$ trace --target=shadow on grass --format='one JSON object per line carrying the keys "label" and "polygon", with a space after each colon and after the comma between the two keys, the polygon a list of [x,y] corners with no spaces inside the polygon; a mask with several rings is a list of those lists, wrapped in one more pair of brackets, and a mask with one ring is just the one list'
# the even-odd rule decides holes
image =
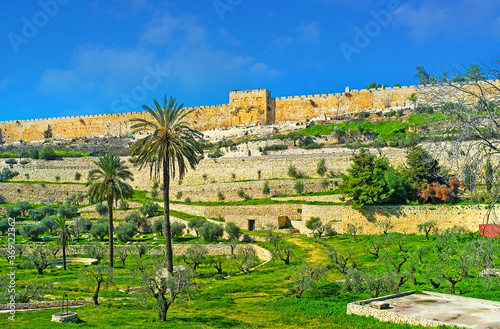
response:
{"label": "shadow on grass", "polygon": [[216,328],[252,328],[252,325],[238,320],[227,318],[220,316],[194,316],[192,317],[174,317],[170,318],[170,321],[173,322],[189,323],[191,325],[199,324],[209,326]]}

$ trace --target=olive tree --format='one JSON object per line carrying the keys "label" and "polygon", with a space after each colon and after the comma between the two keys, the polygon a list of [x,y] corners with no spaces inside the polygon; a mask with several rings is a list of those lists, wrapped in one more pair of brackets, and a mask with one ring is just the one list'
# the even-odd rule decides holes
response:
{"label": "olive tree", "polygon": [[165,270],[163,262],[156,260],[150,263],[140,262],[136,267],[137,276],[140,280],[141,292],[146,298],[155,298],[158,310],[158,321],[162,322],[166,321],[167,313],[172,304],[184,296],[189,297],[190,293],[193,289],[191,281],[192,275],[191,271],[184,267],[178,266],[174,267],[172,272]]}
{"label": "olive tree", "polygon": [[80,282],[90,290],[95,287],[93,298],[94,305],[99,305],[98,298],[99,293],[101,289],[113,284],[113,268],[108,266],[92,266],[86,266],[82,269],[81,278]]}

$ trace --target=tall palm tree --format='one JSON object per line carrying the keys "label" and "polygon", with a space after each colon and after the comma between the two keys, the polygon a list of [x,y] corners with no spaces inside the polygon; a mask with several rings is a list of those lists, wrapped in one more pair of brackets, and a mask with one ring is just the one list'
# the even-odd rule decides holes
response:
{"label": "tall palm tree", "polygon": [[164,234],[165,238],[167,271],[173,274],[173,261],[171,241],[169,213],[169,190],[170,182],[178,173],[179,179],[183,179],[188,170],[189,165],[193,170],[202,157],[203,151],[200,141],[204,137],[202,133],[189,127],[185,119],[194,110],[187,110],[172,97],[168,101],[165,95],[162,106],[153,98],[154,106],[143,105],[143,109],[151,116],[153,120],[139,119],[130,120],[136,122],[132,127],[134,133],[150,133],[149,135],[135,142],[131,148],[132,155],[137,157],[136,164],[141,167],[150,166],[150,175],[157,179],[162,175],[163,179],[164,219]]}
{"label": "tall palm tree", "polygon": [[132,187],[124,181],[128,180],[133,181],[133,175],[117,155],[111,154],[106,154],[93,163],[99,167],[90,171],[88,175],[88,180],[87,184],[91,184],[88,191],[88,198],[97,202],[107,201],[109,223],[108,227],[109,243],[109,266],[113,268],[113,201],[117,199],[124,199],[132,197],[133,193]]}
{"label": "tall palm tree", "polygon": [[66,270],[66,247],[69,243],[71,237],[75,234],[68,224],[67,219],[63,218],[56,218],[55,221],[58,227],[56,233],[58,234],[58,238],[57,243],[62,247],[63,259],[63,269]]}

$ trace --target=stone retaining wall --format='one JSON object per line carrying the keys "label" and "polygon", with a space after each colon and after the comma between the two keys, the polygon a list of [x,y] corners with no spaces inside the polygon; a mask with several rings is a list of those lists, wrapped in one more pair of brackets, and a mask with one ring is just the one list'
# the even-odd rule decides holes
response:
{"label": "stone retaining wall", "polygon": [[[231,249],[229,245],[221,243],[217,244],[202,244],[208,251],[208,255],[227,255],[231,253]],[[234,252],[238,252],[239,249],[245,246],[250,246],[256,253],[257,257],[265,262],[272,260],[272,253],[266,249],[254,244],[243,244],[237,246]],[[66,248],[66,254],[69,255],[77,254],[78,255],[85,254],[84,245],[71,245]],[[187,244],[172,244],[172,250],[174,255],[184,255],[187,249],[191,245]],[[148,245],[152,247],[148,253],[154,255],[163,255],[163,245]],[[135,252],[135,245],[121,245],[114,247],[127,248],[131,253]],[[33,246],[27,246],[25,252],[29,252]],[[101,243],[105,249],[108,247],[106,243]],[[0,248],[0,252],[6,251],[6,248]]]}
{"label": "stone retaining wall", "polygon": [[[284,194],[296,194],[295,184],[298,180],[286,179],[278,180],[256,181],[242,182],[233,182],[197,185],[191,186],[173,186],[171,190],[171,198],[173,199],[179,191],[183,195],[178,199],[182,201],[189,197],[192,202],[209,202],[220,201],[218,197],[218,192],[222,193],[225,202],[243,200],[238,194],[240,188],[248,196],[253,199],[260,198],[265,198],[271,196],[276,196]],[[304,185],[304,192],[319,192],[335,188],[334,181],[341,181],[337,178],[325,178],[330,184],[325,189],[322,185],[324,179],[303,179],[299,181]],[[270,191],[270,195],[264,195],[262,191],[267,181]],[[326,200],[333,202],[338,202],[338,197],[334,199],[333,196],[321,196]],[[299,199],[304,199],[309,197],[296,197]],[[279,198],[275,200],[288,200]]]}
{"label": "stone retaining wall", "polygon": [[33,204],[49,204],[64,203],[66,198],[79,192],[84,194],[88,191],[85,185],[51,184],[33,184],[11,183],[0,183],[0,197],[1,195],[6,203],[18,203],[24,201],[28,201]]}
{"label": "stone retaining wall", "polygon": [[238,206],[200,206],[180,204],[171,204],[172,209],[190,214],[208,218],[213,217],[224,217],[226,222],[233,221],[241,228],[248,229],[248,220],[255,219],[255,228],[258,229],[270,224],[278,226],[278,216],[288,216],[294,226],[304,234],[311,233],[304,225],[312,217],[320,217],[324,223],[330,222],[338,233],[347,233],[347,224],[355,224],[362,227],[361,234],[379,234],[383,233],[377,222],[388,220],[395,225],[395,232],[418,233],[417,225],[432,220],[436,221],[440,230],[453,227],[455,225],[463,226],[471,231],[477,231],[480,224],[484,223],[485,217],[490,210],[485,205],[463,206],[432,205],[426,206],[369,206],[357,211],[346,205],[329,205],[325,206],[293,204],[282,204]]}
{"label": "stone retaining wall", "polygon": [[[30,303],[17,303],[13,304],[15,308],[13,309],[18,310],[32,309],[51,308],[64,307],[67,305],[70,307],[77,306],[81,306],[87,304],[92,304],[94,301],[78,300],[66,300],[64,301],[34,301]],[[0,310],[10,310],[12,304],[0,304]]]}

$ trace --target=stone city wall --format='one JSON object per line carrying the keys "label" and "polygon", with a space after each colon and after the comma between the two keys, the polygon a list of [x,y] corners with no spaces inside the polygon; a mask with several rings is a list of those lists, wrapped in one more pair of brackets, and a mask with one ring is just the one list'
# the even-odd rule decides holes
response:
{"label": "stone city wall", "polygon": [[[269,90],[265,89],[238,91],[230,91],[228,104],[205,106],[199,106],[187,108],[193,112],[186,119],[194,128],[203,131],[226,128],[249,124],[262,125],[278,123],[303,121],[307,119],[319,118],[326,120],[343,113],[349,113],[372,110],[382,110],[392,108],[405,108],[415,106],[407,99],[412,93],[425,94],[426,90],[435,87],[410,86],[404,87],[352,90],[347,87],[344,93],[293,96],[272,98]],[[150,119],[149,115],[143,111],[131,112],[24,120],[0,121],[0,129],[2,141],[10,143],[21,141],[31,141],[42,140],[46,129],[50,125],[52,129],[54,138],[95,137],[106,136],[126,136],[132,133],[130,120],[134,118]],[[442,84],[438,88],[446,88]]]}

